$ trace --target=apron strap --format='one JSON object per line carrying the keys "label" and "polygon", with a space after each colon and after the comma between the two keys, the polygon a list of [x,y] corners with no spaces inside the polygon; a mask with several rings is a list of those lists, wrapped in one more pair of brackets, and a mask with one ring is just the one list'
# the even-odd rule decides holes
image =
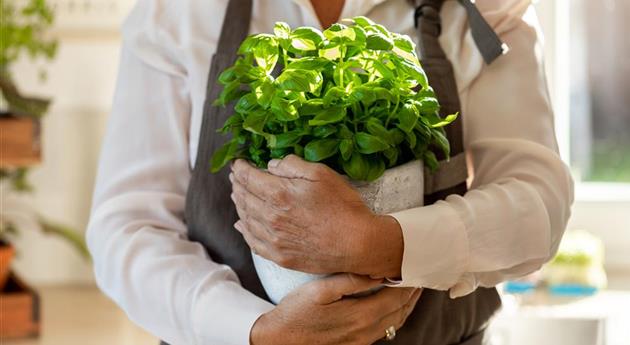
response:
{"label": "apron strap", "polygon": [[[475,4],[475,0],[458,0],[466,10],[468,17],[468,22],[472,35],[477,47],[481,54],[486,64],[490,65],[495,59],[509,51],[507,44],[503,43],[495,32],[483,17],[479,11]],[[423,16],[425,10],[424,7],[430,7],[439,9],[445,0],[408,0],[416,9],[414,17],[414,22],[417,29],[419,26],[419,18]]]}
{"label": "apron strap", "polygon": [[223,54],[228,54],[235,59],[236,59],[238,48],[240,47],[241,43],[247,36],[249,32],[249,26],[251,18],[252,8],[252,0],[230,0],[227,7],[217,48],[217,52]]}
{"label": "apron strap", "polygon": [[[442,30],[440,12],[445,0],[408,0],[416,9],[414,15],[414,23],[418,31],[419,39],[418,50],[424,68],[435,91],[437,97],[442,106],[441,111],[443,115],[459,112],[460,116],[450,125],[445,128],[446,134],[451,146],[451,158],[446,160],[441,154],[438,168],[434,173],[425,168],[425,204],[430,204],[451,194],[463,195],[467,190],[466,181],[468,173],[466,163],[463,138],[463,116],[452,65],[440,44],[439,39]],[[474,0],[458,0],[466,9],[468,16],[468,22],[475,42],[486,64],[490,64],[498,57],[507,51],[507,46],[499,39],[497,35],[481,15],[474,3]]]}

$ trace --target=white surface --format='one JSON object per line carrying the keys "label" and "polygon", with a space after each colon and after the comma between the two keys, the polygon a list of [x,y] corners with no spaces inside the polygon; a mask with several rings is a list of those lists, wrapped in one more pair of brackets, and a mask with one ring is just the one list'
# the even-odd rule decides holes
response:
{"label": "white surface", "polygon": [[503,296],[503,308],[492,323],[488,332],[492,341],[492,345],[528,345],[532,344],[541,345],[629,345],[630,339],[630,291],[603,291],[593,296],[579,299],[561,298],[552,298],[542,294],[527,298],[523,305],[519,305],[519,301],[511,295]]}

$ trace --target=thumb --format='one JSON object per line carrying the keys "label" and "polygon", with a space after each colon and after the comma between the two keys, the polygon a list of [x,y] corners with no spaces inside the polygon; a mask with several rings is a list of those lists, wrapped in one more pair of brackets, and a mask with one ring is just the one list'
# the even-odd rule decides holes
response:
{"label": "thumb", "polygon": [[345,296],[353,295],[359,293],[364,292],[370,289],[381,285],[382,281],[381,279],[377,280],[372,279],[367,276],[363,276],[347,273],[339,273],[310,283],[309,287],[313,293],[315,303],[324,305],[332,303],[341,299]]}
{"label": "thumb", "polygon": [[324,164],[308,162],[297,156],[292,154],[287,156],[283,160],[275,159],[268,162],[268,172],[277,176],[288,178],[300,178],[310,180],[316,180],[318,171],[325,169]]}

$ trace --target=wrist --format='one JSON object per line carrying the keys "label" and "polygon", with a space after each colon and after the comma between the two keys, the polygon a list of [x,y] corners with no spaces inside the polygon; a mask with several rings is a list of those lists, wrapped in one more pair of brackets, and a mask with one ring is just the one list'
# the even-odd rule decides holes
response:
{"label": "wrist", "polygon": [[271,339],[273,339],[272,334],[273,328],[270,321],[271,319],[269,313],[265,313],[258,318],[254,323],[251,329],[250,334],[250,345],[261,345],[272,344]]}
{"label": "wrist", "polygon": [[404,247],[404,241],[401,227],[397,220],[393,217],[388,215],[375,215],[366,228],[365,244],[362,247],[365,252],[361,255],[363,265],[365,265],[364,274],[368,274],[373,278],[397,278],[401,276],[401,270]]}

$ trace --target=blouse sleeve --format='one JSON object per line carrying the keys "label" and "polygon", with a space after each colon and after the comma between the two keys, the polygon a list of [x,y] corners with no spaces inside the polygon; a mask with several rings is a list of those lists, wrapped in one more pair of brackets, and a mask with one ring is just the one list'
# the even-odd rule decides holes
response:
{"label": "blouse sleeve", "polygon": [[[529,1],[509,1],[481,0],[476,2],[482,13],[511,50],[489,66],[483,65],[479,52],[471,53],[473,43],[468,30],[447,30],[441,39],[447,53],[455,65],[462,101],[466,152],[475,174],[469,191],[464,197],[453,195],[432,205],[408,210],[393,214],[402,227],[404,242],[401,286],[418,286],[450,291],[452,298],[472,293],[479,286],[493,286],[507,279],[521,276],[536,270],[554,255],[567,223],[573,198],[573,184],[569,171],[559,157],[554,131],[553,118],[546,82],[537,20]],[[461,12],[453,11],[450,16],[465,15]]]}

